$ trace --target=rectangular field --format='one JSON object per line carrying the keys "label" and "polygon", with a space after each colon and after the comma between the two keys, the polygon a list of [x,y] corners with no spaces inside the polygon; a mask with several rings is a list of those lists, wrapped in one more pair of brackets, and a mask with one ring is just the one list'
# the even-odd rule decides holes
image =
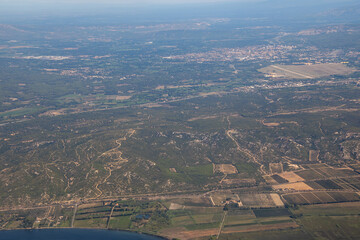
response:
{"label": "rectangular field", "polygon": [[284,208],[275,208],[271,209],[254,209],[253,211],[256,217],[275,217],[286,216],[290,216],[290,213],[288,209]]}
{"label": "rectangular field", "polygon": [[326,179],[326,176],[323,175],[319,173],[312,169],[305,169],[307,170],[303,170],[295,172],[296,174],[307,181],[315,180],[320,179]]}
{"label": "rectangular field", "polygon": [[306,184],[312,188],[316,190],[318,189],[320,190],[325,189],[324,187],[314,181],[307,181]]}
{"label": "rectangular field", "polygon": [[302,79],[310,79],[334,75],[347,75],[352,73],[356,71],[354,68],[350,68],[345,65],[341,63],[324,63],[320,64],[296,65],[272,65],[258,70],[263,73],[268,77],[279,78]]}
{"label": "rectangular field", "polygon": [[315,181],[315,182],[323,187],[323,188],[328,189],[341,189],[343,188],[331,180],[319,180]]}
{"label": "rectangular field", "polygon": [[307,190],[314,190],[310,186],[303,182],[297,182],[295,183],[291,183],[275,185],[271,186],[276,190],[296,190],[300,191]]}
{"label": "rectangular field", "polygon": [[289,204],[296,204],[300,205],[307,204],[330,203],[337,202],[342,202],[359,201],[360,199],[359,195],[357,193],[349,192],[314,192],[310,193],[298,193],[284,194],[283,197]]}
{"label": "rectangular field", "polygon": [[283,206],[283,204],[278,194],[239,194],[240,201],[241,201],[244,207],[257,208],[264,207],[262,208],[271,207],[276,207]]}
{"label": "rectangular field", "polygon": [[360,178],[358,177],[355,177],[351,178],[342,178],[341,180],[346,182],[352,186],[353,187],[359,190],[360,192]]}
{"label": "rectangular field", "polygon": [[231,164],[216,164],[214,168],[214,172],[220,172],[226,174],[233,174],[238,173],[238,172],[235,166]]}
{"label": "rectangular field", "polygon": [[286,183],[290,182],[289,181],[277,174],[273,175],[272,176],[272,177],[276,182],[280,184]]}
{"label": "rectangular field", "polygon": [[280,174],[278,174],[278,175],[283,178],[286,179],[289,183],[298,182],[304,181],[305,180],[296,174],[297,173],[291,172],[284,172]]}

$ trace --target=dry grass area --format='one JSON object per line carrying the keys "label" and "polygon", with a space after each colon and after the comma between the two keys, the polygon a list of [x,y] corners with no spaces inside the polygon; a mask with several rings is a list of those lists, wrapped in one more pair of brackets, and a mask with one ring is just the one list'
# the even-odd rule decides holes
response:
{"label": "dry grass area", "polygon": [[176,210],[185,208],[185,206],[175,203],[171,203],[169,209],[172,210]]}
{"label": "dry grass area", "polygon": [[314,190],[310,186],[303,182],[297,182],[295,183],[290,183],[275,185],[272,186],[274,190],[288,189],[300,191],[307,190]]}
{"label": "dry grass area", "polygon": [[282,202],[277,194],[273,195],[274,194],[257,193],[253,193],[255,194],[239,194],[239,199],[245,207],[259,208],[260,207],[267,208],[276,207],[280,205],[283,206]]}
{"label": "dry grass area", "polygon": [[263,125],[270,127],[275,127],[280,125],[280,123],[275,122],[271,122],[265,123],[267,122],[262,122]]}
{"label": "dry grass area", "polygon": [[215,95],[219,95],[224,92],[208,92],[206,93],[199,93],[199,96],[205,97],[208,96]]}
{"label": "dry grass area", "polygon": [[197,230],[189,231],[184,228],[171,228],[160,231],[160,235],[163,236],[167,237],[170,239],[181,239],[185,240],[190,239],[197,239],[203,237],[211,236],[213,235],[217,235],[219,230],[218,228],[206,229],[201,230]]}
{"label": "dry grass area", "polygon": [[116,101],[127,100],[131,98],[133,96],[116,96],[115,99]]}
{"label": "dry grass area", "polygon": [[279,195],[275,193],[271,193],[270,195],[272,198],[272,199],[277,207],[283,207],[284,205],[284,204]]}
{"label": "dry grass area", "polygon": [[264,225],[251,225],[244,227],[230,227],[226,228],[221,232],[224,233],[234,233],[260,231],[265,231],[274,230],[292,228],[296,228],[300,226],[294,222],[287,222],[285,223],[272,224]]}
{"label": "dry grass area", "polygon": [[56,116],[65,115],[67,110],[68,109],[59,109],[57,110],[50,110],[46,112],[39,114],[39,116]]}
{"label": "dry grass area", "polygon": [[306,181],[295,173],[293,172],[282,172],[284,173],[278,174],[278,175],[285,179],[290,183],[299,182],[301,182]]}
{"label": "dry grass area", "polygon": [[230,192],[232,191],[225,191],[221,192],[218,192],[211,195],[212,202],[217,206],[223,206],[223,205],[226,201],[226,199],[230,199],[239,200],[239,199],[238,195],[235,195]]}
{"label": "dry grass area", "polygon": [[155,90],[173,89],[182,88],[189,88],[203,86],[209,86],[220,85],[216,83],[208,83],[206,84],[197,84],[193,85],[189,84],[177,85],[160,85],[155,88]]}
{"label": "dry grass area", "polygon": [[[191,239],[196,239],[208,237],[213,236],[218,234],[219,230],[218,228],[205,229],[189,231],[184,228],[178,227],[180,228],[171,228],[160,231],[160,235],[167,237],[170,239],[182,239],[186,240]],[[284,223],[279,223],[263,225],[256,224],[254,225],[248,225],[232,227],[226,227],[222,230],[221,234],[237,233],[246,232],[263,231],[276,230],[292,228],[297,228],[300,226],[294,222],[286,222]]]}
{"label": "dry grass area", "polygon": [[218,116],[215,115],[211,116],[201,116],[189,119],[187,120],[191,122],[192,121],[200,120],[213,119],[220,117]]}
{"label": "dry grass area", "polygon": [[241,184],[241,185],[246,184],[255,184],[256,182],[256,180],[254,179],[225,179],[221,182],[224,184],[228,185]]}
{"label": "dry grass area", "polygon": [[237,170],[236,167],[231,164],[216,164],[214,168],[214,172],[220,172],[226,174],[234,174],[239,172]]}
{"label": "dry grass area", "polygon": [[92,203],[82,204],[78,206],[78,209],[91,208],[98,207],[103,205],[102,202],[94,202],[96,203]]}
{"label": "dry grass area", "polygon": [[347,75],[352,73],[356,71],[356,69],[347,67],[347,66],[341,63],[324,63],[320,64],[296,65],[272,65],[258,70],[266,75],[266,76],[276,78],[285,78],[302,79],[306,78],[309,79],[327,76],[334,75]]}
{"label": "dry grass area", "polygon": [[[199,195],[177,195],[177,196],[172,199],[171,200],[171,204],[169,204],[173,207],[178,207],[178,205],[185,206],[187,209],[187,207],[196,206],[209,207],[213,205],[209,198],[205,196]],[[162,196],[162,197],[156,199],[166,199],[166,198]],[[151,199],[155,199],[157,198],[153,198]]]}

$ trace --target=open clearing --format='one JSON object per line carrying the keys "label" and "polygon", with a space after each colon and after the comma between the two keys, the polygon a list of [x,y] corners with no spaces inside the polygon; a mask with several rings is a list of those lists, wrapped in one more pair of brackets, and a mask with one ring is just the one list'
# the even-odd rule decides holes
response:
{"label": "open clearing", "polygon": [[168,208],[171,210],[176,210],[184,208],[184,206],[176,203],[171,203],[170,207]]}
{"label": "open clearing", "polygon": [[357,70],[350,68],[345,65],[341,63],[324,63],[322,64],[298,65],[272,65],[258,70],[266,75],[266,76],[276,78],[285,78],[302,79],[306,78],[309,79],[327,76],[334,75],[347,75],[352,73]]}
{"label": "open clearing", "polygon": [[233,174],[238,173],[238,172],[235,166],[234,166],[230,164],[216,164],[214,170],[216,172],[220,172],[226,174]]}

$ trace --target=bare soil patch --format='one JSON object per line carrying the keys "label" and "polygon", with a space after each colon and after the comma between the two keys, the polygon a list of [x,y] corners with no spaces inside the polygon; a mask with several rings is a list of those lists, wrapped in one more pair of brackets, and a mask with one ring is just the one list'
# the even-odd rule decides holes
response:
{"label": "bare soil patch", "polygon": [[219,116],[214,115],[212,116],[201,116],[189,119],[187,120],[190,121],[203,120],[210,119],[214,119],[218,117]]}
{"label": "bare soil patch", "polygon": [[131,98],[131,96],[116,96],[115,100],[119,101],[123,100],[127,100]]}
{"label": "bare soil patch", "polygon": [[263,125],[270,127],[273,127],[281,125],[279,124],[281,123],[273,122],[268,122],[270,123],[263,122]]}
{"label": "bare soil patch", "polygon": [[271,196],[273,201],[274,201],[275,205],[279,207],[283,207],[284,205],[284,204],[279,195],[275,193],[271,193],[270,196]]}
{"label": "bare soil patch", "polygon": [[176,169],[174,168],[169,168],[169,171],[173,173],[177,173]]}
{"label": "bare soil patch", "polygon": [[236,167],[231,164],[216,164],[214,170],[216,172],[221,172],[225,174],[234,174],[239,172],[237,170]]}
{"label": "bare soil patch", "polygon": [[310,186],[303,182],[298,182],[294,183],[291,183],[275,185],[271,186],[276,190],[282,190],[280,189],[287,190],[296,190],[300,191],[307,190],[314,190]]}
{"label": "bare soil patch", "polygon": [[284,172],[278,175],[285,179],[290,183],[299,182],[301,182],[306,181],[295,173],[293,172]]}
{"label": "bare soil patch", "polygon": [[174,210],[183,209],[184,207],[185,206],[175,203],[171,203],[169,208],[170,210]]}
{"label": "bare soil patch", "polygon": [[274,198],[278,198],[276,196],[269,194],[265,194],[258,193],[260,194],[239,194],[240,201],[241,201],[244,206],[249,207],[257,208],[264,207],[264,208],[271,207],[276,207],[279,203],[276,199],[276,203],[274,200]]}

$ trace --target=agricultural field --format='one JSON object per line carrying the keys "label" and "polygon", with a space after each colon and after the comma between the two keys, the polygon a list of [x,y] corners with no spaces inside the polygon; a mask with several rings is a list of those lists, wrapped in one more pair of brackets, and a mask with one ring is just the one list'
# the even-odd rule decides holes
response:
{"label": "agricultural field", "polygon": [[345,178],[339,179],[344,183],[345,181],[350,188],[354,188],[355,189],[360,190],[360,177],[355,177],[351,178]]}
{"label": "agricultural field", "polygon": [[[174,217],[172,219],[172,224],[169,229],[160,230],[166,235],[170,231],[174,232],[174,236],[182,239],[193,238],[199,238],[207,236],[216,235],[219,233],[221,226],[221,235],[223,234],[245,232],[263,231],[273,229],[278,229],[295,228],[299,226],[290,218],[291,213],[286,209],[280,208],[278,209],[249,210],[229,209],[224,215],[223,211],[217,213],[215,212],[204,215],[197,215],[197,210],[187,211],[175,211],[171,213]],[[224,225],[220,225],[222,221]]]}
{"label": "agricultural field", "polygon": [[312,190],[314,189],[307,184],[303,182],[296,182],[294,183],[290,183],[274,185],[272,187],[276,190],[285,190],[283,191],[292,190],[300,191],[307,190]]}
{"label": "agricultural field", "polygon": [[281,184],[288,183],[288,180],[287,180],[279,175],[277,174],[271,176],[277,183]]}
{"label": "agricultural field", "polygon": [[289,182],[290,183],[296,182],[300,182],[304,181],[304,179],[300,177],[300,176],[293,172],[284,172],[280,174],[278,174],[278,175]]}
{"label": "agricultural field", "polygon": [[320,192],[312,191],[314,192],[293,193],[287,194],[283,194],[282,196],[285,200],[287,204],[303,205],[304,204],[312,204],[327,203],[342,202],[359,201],[360,199],[360,198],[359,194],[352,192]]}
{"label": "agricultural field", "polygon": [[270,193],[272,194],[239,194],[239,197],[242,204],[242,206],[250,208],[272,207],[276,207],[283,206],[283,204],[279,197],[279,195],[275,193]]}
{"label": "agricultural field", "polygon": [[295,173],[304,179],[306,181],[320,179],[326,179],[327,177],[328,176],[324,176],[322,173],[320,173],[314,169],[305,169],[307,170],[302,170]]}
{"label": "agricultural field", "polygon": [[[126,17],[119,13],[112,19],[76,16],[59,25],[59,19],[42,24],[38,17],[32,22],[0,24],[0,229],[75,228],[95,228],[134,231],[181,239],[261,239],[261,235],[274,239],[317,239],[356,238],[360,187],[360,62],[360,27],[355,21],[359,18],[355,13],[343,18],[337,16],[319,17],[309,16],[296,23],[290,11],[292,21],[269,21],[274,16],[278,18],[277,10],[266,17],[246,17],[235,8],[233,17],[204,17],[196,13],[194,18],[184,19],[187,15],[177,13],[171,21],[145,19],[153,14],[136,14],[133,21],[123,21]],[[327,236],[325,228],[332,228]]]}
{"label": "agricultural field", "polygon": [[357,239],[360,234],[359,219],[358,212],[359,214],[360,206],[358,202],[356,203],[344,203],[332,204],[314,205],[302,206],[292,211],[296,217],[296,221],[302,228],[306,232],[311,236],[307,239],[317,239],[321,238],[333,240],[340,239]]}

